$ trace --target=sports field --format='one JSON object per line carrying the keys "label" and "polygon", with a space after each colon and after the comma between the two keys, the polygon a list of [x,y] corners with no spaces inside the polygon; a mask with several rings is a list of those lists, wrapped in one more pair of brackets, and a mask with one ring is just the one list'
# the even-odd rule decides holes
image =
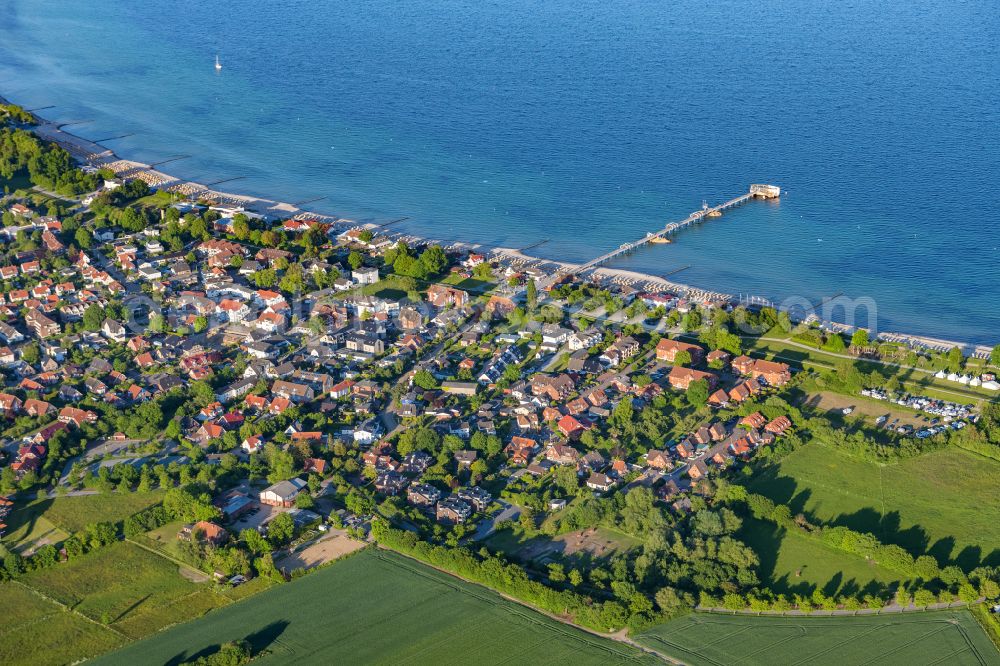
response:
{"label": "sports field", "polygon": [[859,531],[873,533],[885,542],[899,544],[915,555],[930,553],[942,564],[956,562],[968,571],[982,564],[1000,565],[1000,504],[983,500],[984,494],[1000,486],[1000,463],[956,448],[950,448],[885,466],[851,458],[821,444],[812,443],[787,456],[776,470],[759,476],[751,482],[749,489],[791,506],[793,513],[802,511],[823,522],[845,525]]}
{"label": "sports field", "polygon": [[653,628],[637,636],[638,642],[695,666],[719,666],[731,664],[771,666],[796,664],[848,666],[866,664],[947,664],[951,666],[982,666],[1000,663],[1000,654],[967,610],[850,617],[773,617],[737,616],[695,613]]}
{"label": "sports field", "polygon": [[96,660],[98,664],[175,663],[213,651],[220,643],[246,638],[257,652],[264,651],[254,664],[407,663],[464,664],[533,663],[562,664],[657,663],[657,659],[636,649],[580,631],[504,599],[489,590],[459,580],[398,555],[370,549],[314,573],[213,612],[203,618],[170,629]]}

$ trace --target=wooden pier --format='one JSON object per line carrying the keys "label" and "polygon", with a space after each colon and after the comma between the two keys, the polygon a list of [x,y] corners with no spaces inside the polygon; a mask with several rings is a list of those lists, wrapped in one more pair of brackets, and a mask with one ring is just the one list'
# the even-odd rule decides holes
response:
{"label": "wooden pier", "polygon": [[670,235],[693,224],[709,219],[721,216],[724,210],[738,206],[754,198],[773,199],[780,197],[780,190],[778,186],[762,184],[751,184],[748,192],[710,208],[706,203],[701,210],[692,213],[685,219],[667,224],[664,228],[656,232],[651,232],[639,240],[623,244],[617,248],[586,263],[565,271],[563,275],[577,275],[602,265],[620,256],[629,254],[646,244],[658,242]]}

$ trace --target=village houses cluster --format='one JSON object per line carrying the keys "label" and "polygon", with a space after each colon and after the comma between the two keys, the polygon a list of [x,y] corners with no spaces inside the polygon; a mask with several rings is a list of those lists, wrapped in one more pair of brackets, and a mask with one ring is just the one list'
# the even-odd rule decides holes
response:
{"label": "village houses cluster", "polygon": [[[662,441],[640,453],[588,447],[588,431],[608,433],[608,421],[623,400],[639,410],[660,395],[677,396],[703,386],[710,408],[731,409],[761,394],[773,393],[792,379],[788,365],[727,352],[606,322],[511,320],[525,305],[526,284],[546,282],[547,270],[459,249],[447,252],[447,267],[414,296],[391,286],[393,267],[380,260],[399,240],[360,227],[308,218],[278,221],[281,243],[266,247],[233,237],[234,221],[247,213],[233,208],[179,202],[173,206],[183,215],[213,213],[211,236],[193,240],[179,250],[168,250],[159,224],[131,233],[110,225],[92,229],[96,245],[83,250],[61,235],[61,222],[15,203],[18,230],[41,231],[42,245],[16,254],[1,270],[4,303],[0,308],[0,361],[7,379],[0,410],[8,418],[30,417],[32,427],[7,443],[5,464],[18,482],[43,475],[49,442],[57,431],[84,429],[95,441],[131,441],[129,434],[102,429],[109,414],[209,385],[211,394],[198,411],[176,418],[175,445],[128,461],[136,465],[189,459],[176,442],[200,448],[214,462],[231,453],[246,461],[264,458],[269,446],[294,453],[294,464],[284,477],[263,487],[218,488],[215,501],[228,528],[254,523],[247,516],[294,512],[298,524],[324,518],[316,507],[302,509],[301,494],[319,497],[347,484],[379,501],[403,502],[410,514],[447,527],[485,519],[501,509],[506,487],[527,478],[544,479],[562,466],[575,469],[582,489],[599,494],[642,482],[668,500],[694,481],[771,443],[795,425],[786,417],[707,418],[685,436]],[[710,312],[729,305],[615,285],[603,285],[624,307],[639,301],[651,309]],[[404,432],[431,432],[431,444],[400,447]],[[322,250],[305,256],[295,241],[308,233],[319,238]],[[226,539],[223,525],[198,524],[195,532],[214,541]],[[538,298],[558,303],[552,288],[573,284],[568,279],[548,282]],[[301,272],[294,291],[280,279],[294,270]],[[263,287],[259,276],[268,272],[278,277]],[[357,469],[342,464],[345,457],[355,457]]]}

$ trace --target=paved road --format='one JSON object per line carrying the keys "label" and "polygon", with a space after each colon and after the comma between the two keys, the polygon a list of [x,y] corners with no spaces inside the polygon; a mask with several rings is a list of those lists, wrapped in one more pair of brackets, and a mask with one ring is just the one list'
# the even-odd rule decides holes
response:
{"label": "paved road", "polygon": [[521,508],[517,506],[498,499],[497,501],[503,508],[492,516],[484,520],[480,523],[476,532],[472,537],[473,540],[480,541],[490,536],[495,530],[495,525],[500,522],[517,519],[521,512]]}
{"label": "paved road", "polygon": [[146,440],[129,439],[122,441],[114,441],[109,439],[105,439],[91,448],[86,449],[83,453],[68,460],[65,465],[59,481],[60,484],[65,484],[71,471],[72,467],[76,462],[81,461],[88,462],[96,458],[115,453],[134,444],[140,443]]}

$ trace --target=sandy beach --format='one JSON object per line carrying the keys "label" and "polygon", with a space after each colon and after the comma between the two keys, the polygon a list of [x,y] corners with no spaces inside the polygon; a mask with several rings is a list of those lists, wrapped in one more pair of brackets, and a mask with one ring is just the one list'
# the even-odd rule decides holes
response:
{"label": "sandy beach", "polygon": [[[363,226],[377,231],[383,227],[372,223],[360,224],[353,220],[309,211],[290,203],[216,190],[203,184],[178,178],[143,163],[119,157],[112,149],[68,132],[62,126],[35,115],[39,124],[31,129],[42,138],[62,146],[82,165],[110,169],[120,178],[140,178],[152,187],[178,193],[192,199],[213,201],[218,205],[239,208],[268,220],[285,219],[316,219],[344,229]],[[600,266],[587,271],[593,278],[620,285],[628,285],[647,291],[675,293],[696,302],[744,301],[775,306],[766,298],[718,292],[668,280],[659,276],[623,269]],[[520,267],[537,267],[554,273],[576,269],[580,265],[526,254],[515,248],[497,247],[461,241],[423,238],[410,233],[382,231],[383,236],[412,243],[425,242],[439,243],[446,248],[480,252]],[[991,347],[900,333],[879,333],[881,339],[936,351],[945,351],[958,346],[966,355],[988,358]],[[849,332],[854,329],[835,322],[824,322],[828,327]],[[0,103],[11,103],[0,95]]]}

